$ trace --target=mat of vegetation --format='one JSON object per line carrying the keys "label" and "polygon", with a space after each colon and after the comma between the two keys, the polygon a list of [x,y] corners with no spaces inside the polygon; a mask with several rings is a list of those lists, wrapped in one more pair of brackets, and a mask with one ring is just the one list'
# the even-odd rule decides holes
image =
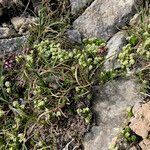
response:
{"label": "mat of vegetation", "polygon": [[89,108],[91,97],[92,99],[91,89],[92,85],[96,83],[95,76],[100,70],[101,65],[103,61],[103,57],[100,52],[104,47],[105,43],[100,40],[86,40],[82,50],[75,49],[72,51],[67,51],[60,48],[60,44],[53,43],[47,40],[35,45],[33,49],[26,49],[26,52],[16,55],[13,57],[5,59],[1,64],[0,86],[1,102],[0,115],[1,113],[1,126],[0,124],[1,132],[1,148],[8,149],[30,149],[47,148],[47,146],[52,149],[62,149],[65,144],[72,138],[80,140],[81,136],[86,132],[86,125],[91,121],[92,115]]}

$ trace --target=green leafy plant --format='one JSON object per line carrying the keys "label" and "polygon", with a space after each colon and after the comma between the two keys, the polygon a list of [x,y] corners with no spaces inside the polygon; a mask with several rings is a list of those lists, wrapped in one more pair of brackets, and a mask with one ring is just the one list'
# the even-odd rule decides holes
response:
{"label": "green leafy plant", "polygon": [[101,72],[99,78],[100,76],[100,82],[102,83],[106,83],[106,82],[114,79],[120,76],[121,76],[121,71],[113,69],[112,69],[108,71],[103,71]]}
{"label": "green leafy plant", "polygon": [[142,21],[138,21],[140,22],[135,26],[131,27],[131,29],[129,29],[129,37],[127,38],[128,42],[128,44],[127,45],[123,47],[122,52],[120,53],[118,58],[119,58],[121,65],[122,68],[128,70],[132,69],[137,66],[140,66],[147,63],[150,59],[150,25],[148,21],[147,23],[147,17],[148,15],[144,12],[142,13],[141,11],[141,15],[138,16],[141,17],[142,17]]}
{"label": "green leafy plant", "polygon": [[132,107],[128,107],[127,110],[127,114],[129,119],[134,116],[132,109]]}
{"label": "green leafy plant", "polygon": [[128,126],[124,128],[122,132],[122,134],[126,142],[133,142],[137,141],[137,136],[134,134],[133,133],[130,127],[129,128]]}
{"label": "green leafy plant", "polygon": [[86,122],[86,123],[90,123],[92,118],[92,114],[89,108],[87,107],[85,108],[81,108],[83,109],[79,108],[77,109],[77,113],[82,116],[83,116]]}
{"label": "green leafy plant", "polygon": [[[60,44],[55,41],[50,41],[46,40],[34,45],[34,48],[30,49],[27,53],[16,55],[14,60],[5,60],[1,74],[1,84],[0,93],[2,93],[1,98],[5,102],[1,101],[1,124],[0,128],[2,139],[1,145],[6,149],[29,149],[36,148],[34,149],[51,146],[51,149],[56,149],[58,143],[53,141],[57,140],[56,132],[55,124],[58,124],[58,130],[65,130],[65,128],[70,128],[69,125],[65,126],[64,122],[68,122],[69,118],[75,116],[75,118],[79,117],[83,121],[85,126],[91,122],[92,114],[89,108],[92,97],[91,88],[93,85],[97,83],[99,74],[105,57],[99,53],[100,49],[106,45],[103,41],[95,39],[89,39],[84,41],[82,50],[78,49],[74,49],[73,51],[69,51],[62,49]],[[65,137],[62,141],[69,140],[69,137]],[[46,130],[48,134],[41,135]],[[50,127],[53,132],[48,131]],[[49,140],[46,140],[48,136],[49,134]],[[3,142],[7,140],[7,144]],[[62,135],[58,132],[59,136]],[[75,132],[72,136],[76,134]]]}

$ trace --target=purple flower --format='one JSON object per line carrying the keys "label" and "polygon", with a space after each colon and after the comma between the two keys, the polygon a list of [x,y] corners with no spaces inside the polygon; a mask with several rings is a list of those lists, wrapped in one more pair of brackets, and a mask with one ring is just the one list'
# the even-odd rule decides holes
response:
{"label": "purple flower", "polygon": [[4,69],[12,69],[14,62],[15,61],[11,59],[11,60],[8,59],[4,61]]}
{"label": "purple flower", "polygon": [[105,55],[107,50],[106,47],[100,47],[98,51],[98,55],[102,55],[101,56]]}

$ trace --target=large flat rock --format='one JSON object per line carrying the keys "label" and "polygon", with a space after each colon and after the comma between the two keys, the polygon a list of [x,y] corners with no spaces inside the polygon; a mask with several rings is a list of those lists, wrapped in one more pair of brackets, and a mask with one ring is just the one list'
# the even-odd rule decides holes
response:
{"label": "large flat rock", "polygon": [[81,32],[85,38],[93,37],[100,38],[107,40],[115,34],[118,30],[118,29],[127,24],[135,13],[136,13],[138,6],[141,6],[143,0],[95,0],[85,11],[85,12],[74,21],[74,28],[79,30],[79,32]]}
{"label": "large flat rock", "polygon": [[93,106],[93,108],[96,114],[96,125],[92,127],[90,132],[85,135],[85,139],[84,144],[85,150],[108,150],[109,144],[111,143],[112,139],[116,137],[120,132],[122,128],[125,124],[127,120],[127,107],[132,106],[137,102],[142,101],[143,97],[139,94],[138,93],[140,87],[137,85],[135,81],[131,79],[127,80],[120,79],[116,81],[111,81],[107,83],[102,87],[95,87],[94,92],[95,90],[95,98]]}

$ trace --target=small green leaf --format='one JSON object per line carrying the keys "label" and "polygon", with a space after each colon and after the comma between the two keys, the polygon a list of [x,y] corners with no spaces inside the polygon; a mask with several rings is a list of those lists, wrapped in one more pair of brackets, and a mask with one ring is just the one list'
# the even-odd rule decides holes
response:
{"label": "small green leaf", "polygon": [[130,45],[131,43],[134,47],[137,43],[138,41],[138,38],[134,35],[133,35],[128,38]]}

